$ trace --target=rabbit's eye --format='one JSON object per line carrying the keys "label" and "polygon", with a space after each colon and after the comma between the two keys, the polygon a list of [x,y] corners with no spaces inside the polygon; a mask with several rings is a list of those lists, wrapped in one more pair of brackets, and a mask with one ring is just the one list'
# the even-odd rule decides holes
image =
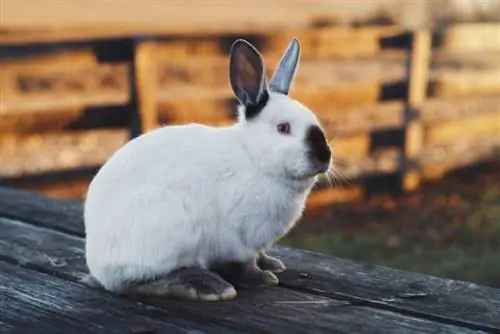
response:
{"label": "rabbit's eye", "polygon": [[286,122],[284,123],[282,123],[278,124],[277,128],[278,132],[282,133],[283,134],[289,134],[291,129],[291,127],[290,123]]}

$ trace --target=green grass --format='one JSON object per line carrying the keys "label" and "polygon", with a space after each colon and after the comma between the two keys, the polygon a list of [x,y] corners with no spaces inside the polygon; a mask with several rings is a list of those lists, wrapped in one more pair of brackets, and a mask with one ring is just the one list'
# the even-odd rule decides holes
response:
{"label": "green grass", "polygon": [[[305,217],[304,221],[286,237],[280,241],[281,244],[320,252],[365,263],[378,264],[400,269],[473,282],[500,288],[500,187],[497,183],[488,184],[475,195],[460,193],[460,186],[451,185],[459,192],[448,191],[442,188],[427,195],[414,207],[386,210],[385,215],[375,214],[376,209],[368,209],[365,220],[361,222],[355,220],[359,215],[358,208],[347,209],[342,208],[342,224],[334,224],[337,218],[335,207],[330,213],[314,217]],[[406,217],[412,217],[413,221],[408,221]]]}

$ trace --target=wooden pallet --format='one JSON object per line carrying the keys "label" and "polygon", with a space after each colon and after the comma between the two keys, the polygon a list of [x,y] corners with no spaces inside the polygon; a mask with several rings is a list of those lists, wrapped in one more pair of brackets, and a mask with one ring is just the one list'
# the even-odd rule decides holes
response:
{"label": "wooden pallet", "polygon": [[[399,28],[322,28],[268,32],[253,32],[249,37],[264,54],[270,75],[286,45],[293,36],[299,36],[303,51],[302,63],[291,95],[314,110],[323,124],[335,153],[349,161],[349,166],[341,172],[354,181],[341,187],[320,183],[310,199],[311,207],[318,207],[336,201],[360,200],[368,191],[364,180],[383,175],[401,175],[403,190],[415,190],[426,179],[438,177],[455,166],[462,166],[493,156],[500,131],[499,93],[500,49],[489,47],[487,52],[479,52],[483,46],[469,42],[460,43],[458,36],[465,36],[467,30],[462,26],[458,29],[448,28],[437,33],[417,31],[410,34]],[[0,151],[5,162],[0,167],[0,177],[9,182],[21,182],[20,176],[31,177],[56,171],[66,172],[80,168],[93,168],[102,164],[113,151],[126,142],[132,120],[130,110],[135,109],[139,113],[142,132],[149,131],[163,124],[181,124],[189,122],[223,125],[234,122],[235,102],[228,83],[227,49],[238,35],[191,35],[183,38],[153,39],[137,42],[133,59],[108,63],[100,61],[92,48],[65,49],[6,62],[0,69],[3,94],[0,104],[0,132]],[[393,139],[378,148],[373,137],[390,132],[403,133],[404,143]],[[65,193],[63,183],[51,182],[32,186],[42,191],[61,195]],[[68,187],[68,196],[84,196],[86,177],[74,176],[75,187]],[[96,109],[91,128],[78,126],[73,130],[75,121],[83,117],[89,107]],[[111,120],[105,108],[124,107],[121,118]],[[478,152],[464,158],[464,147]],[[494,36],[496,30],[489,25],[487,36]],[[448,160],[441,152],[450,151]]]}

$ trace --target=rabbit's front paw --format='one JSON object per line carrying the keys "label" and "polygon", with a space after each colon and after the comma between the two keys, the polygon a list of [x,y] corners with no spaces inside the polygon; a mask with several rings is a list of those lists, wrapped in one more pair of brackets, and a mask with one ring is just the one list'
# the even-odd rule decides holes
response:
{"label": "rabbit's front paw", "polygon": [[280,273],[286,270],[286,267],[282,261],[276,258],[272,257],[268,255],[263,251],[264,252],[259,253],[259,256],[257,262],[258,267],[263,270],[267,270],[272,272],[275,273]]}

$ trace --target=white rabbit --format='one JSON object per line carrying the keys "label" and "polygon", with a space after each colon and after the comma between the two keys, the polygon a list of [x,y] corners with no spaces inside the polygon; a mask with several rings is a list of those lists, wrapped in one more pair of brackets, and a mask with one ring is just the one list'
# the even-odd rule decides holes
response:
{"label": "white rabbit", "polygon": [[271,81],[267,83],[262,55],[249,43],[240,39],[231,46],[229,66],[231,87],[240,104],[236,124],[225,127],[213,127],[197,124],[166,126],[141,135],[120,148],[100,169],[90,184],[84,205],[84,218],[86,233],[86,261],[90,271],[89,280],[114,293],[179,297],[203,300],[231,299],[236,296],[236,288],[254,288],[279,283],[275,273],[286,269],[281,261],[266,255],[265,250],[292,228],[302,214],[306,199],[318,177],[330,169],[331,152],[319,122],[314,113],[287,95],[298,65],[300,49],[299,42],[293,38],[280,61]]}

